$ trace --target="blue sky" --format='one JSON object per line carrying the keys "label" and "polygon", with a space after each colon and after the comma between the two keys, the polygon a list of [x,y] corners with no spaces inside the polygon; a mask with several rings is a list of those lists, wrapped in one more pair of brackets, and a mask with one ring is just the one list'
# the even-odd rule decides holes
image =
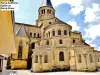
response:
{"label": "blue sky", "polygon": [[[76,30],[81,32],[83,36],[83,37],[86,41],[86,43],[87,43],[99,50],[100,50],[100,1],[98,0],[51,0],[54,8],[55,8],[56,12],[56,17],[57,17],[63,21],[71,25],[72,25],[73,29],[73,31]],[[21,23],[31,24],[35,25],[35,22],[38,17],[38,8],[41,6],[42,0],[16,0],[14,0],[19,2],[19,10],[17,11],[15,11],[15,21]]]}

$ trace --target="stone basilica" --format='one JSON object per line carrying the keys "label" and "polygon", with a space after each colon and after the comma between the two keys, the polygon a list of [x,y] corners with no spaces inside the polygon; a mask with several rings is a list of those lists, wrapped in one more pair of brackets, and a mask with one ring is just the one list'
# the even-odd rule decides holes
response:
{"label": "stone basilica", "polygon": [[39,9],[38,12],[38,18],[36,21],[36,25],[32,25],[21,23],[15,23],[15,39],[17,51],[17,53],[13,54],[11,54],[10,58],[8,61],[8,69],[10,65],[11,70],[12,69],[31,69],[34,71],[45,71],[60,70],[64,70],[83,71],[96,71],[100,66],[100,52],[95,50],[94,49],[94,48],[87,44],[82,38],[82,36],[80,32],[76,31],[72,31],[72,26],[62,21],[56,17],[55,16],[55,9],[54,9],[50,0],[43,0],[42,5]]}

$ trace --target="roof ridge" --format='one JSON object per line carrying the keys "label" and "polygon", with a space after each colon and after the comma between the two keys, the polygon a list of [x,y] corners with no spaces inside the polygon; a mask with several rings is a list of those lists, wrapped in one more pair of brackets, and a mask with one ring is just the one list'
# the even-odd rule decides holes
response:
{"label": "roof ridge", "polygon": [[20,29],[21,29],[22,26],[21,25],[17,31],[16,29],[15,35],[17,35],[18,34]]}

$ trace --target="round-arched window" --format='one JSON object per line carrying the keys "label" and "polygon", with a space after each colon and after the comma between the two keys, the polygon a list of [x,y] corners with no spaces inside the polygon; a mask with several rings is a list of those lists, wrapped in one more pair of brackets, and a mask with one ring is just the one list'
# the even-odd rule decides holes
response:
{"label": "round-arched window", "polygon": [[61,52],[59,54],[59,61],[64,61],[64,54],[65,53]]}

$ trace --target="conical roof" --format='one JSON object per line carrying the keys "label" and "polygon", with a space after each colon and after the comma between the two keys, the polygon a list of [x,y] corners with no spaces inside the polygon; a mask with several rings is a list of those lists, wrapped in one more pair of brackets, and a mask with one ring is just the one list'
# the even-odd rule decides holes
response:
{"label": "conical roof", "polygon": [[52,4],[51,0],[43,0],[42,2],[42,6],[49,6],[53,7]]}

